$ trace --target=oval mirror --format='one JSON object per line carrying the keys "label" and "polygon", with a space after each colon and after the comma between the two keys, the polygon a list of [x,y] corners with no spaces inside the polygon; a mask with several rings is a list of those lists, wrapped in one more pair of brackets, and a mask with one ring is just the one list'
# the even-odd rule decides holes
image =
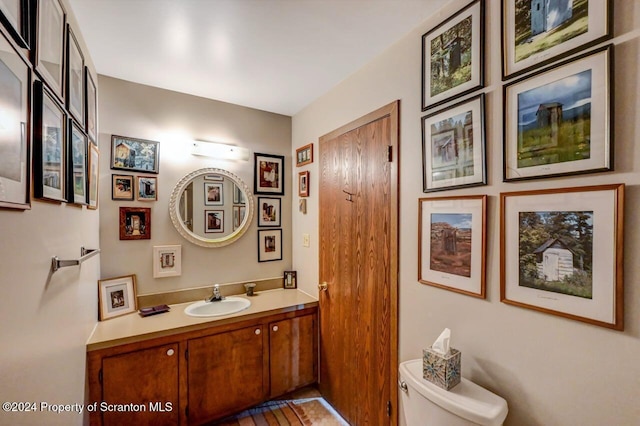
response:
{"label": "oval mirror", "polygon": [[174,226],[183,237],[194,244],[205,247],[221,247],[232,243],[239,239],[249,228],[254,212],[254,202],[252,194],[247,186],[242,180],[232,173],[222,169],[212,168],[205,168],[190,173],[183,177],[176,185],[171,194],[169,205],[170,217]]}

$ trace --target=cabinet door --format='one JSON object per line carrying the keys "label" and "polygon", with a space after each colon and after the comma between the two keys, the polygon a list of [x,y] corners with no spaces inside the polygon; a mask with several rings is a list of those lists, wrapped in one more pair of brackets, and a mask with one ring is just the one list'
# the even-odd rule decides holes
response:
{"label": "cabinet door", "polygon": [[188,411],[189,423],[198,424],[225,416],[249,407],[263,401],[266,392],[263,388],[263,327],[259,325],[214,335],[188,340]]}
{"label": "cabinet door", "polygon": [[174,343],[120,355],[105,357],[102,362],[102,377],[103,401],[97,409],[103,413],[103,425],[176,425],[179,420],[179,381],[178,377],[179,373],[178,344]]}
{"label": "cabinet door", "polygon": [[269,324],[270,342],[270,396],[275,397],[303,386],[316,382],[317,378],[317,328],[315,315],[306,315]]}

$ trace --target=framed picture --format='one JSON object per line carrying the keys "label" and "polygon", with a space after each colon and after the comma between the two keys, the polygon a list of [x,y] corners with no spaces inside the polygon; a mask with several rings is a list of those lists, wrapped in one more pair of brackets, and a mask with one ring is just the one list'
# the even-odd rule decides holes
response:
{"label": "framed picture", "polygon": [[85,108],[86,114],[86,131],[90,140],[97,145],[98,143],[98,124],[97,101],[97,89],[88,67],[85,67],[85,98],[86,104]]}
{"label": "framed picture", "polygon": [[137,176],[136,180],[137,196],[137,200],[142,201],[157,201],[157,177]]}
{"label": "framed picture", "polygon": [[501,302],[618,330],[623,330],[623,228],[624,184],[501,193]]}
{"label": "framed picture", "polygon": [[485,298],[486,246],[486,213],[487,195],[482,195],[468,196],[425,198],[419,199],[419,248],[418,276],[421,283],[480,298]]}
{"label": "framed picture", "polygon": [[244,193],[240,187],[234,183],[233,188],[233,203],[236,204],[246,204],[245,194]]}
{"label": "framed picture", "polygon": [[134,182],[134,176],[128,175],[112,174],[112,200],[134,201],[134,191],[135,187]]}
{"label": "framed picture", "polygon": [[84,58],[76,38],[72,30],[70,25],[68,25],[67,48],[67,107],[71,115],[84,127],[85,123],[85,85]]}
{"label": "framed picture", "polygon": [[302,171],[304,172],[299,172],[298,177],[298,182],[299,196],[302,197],[308,197],[309,195],[309,176],[310,172],[308,171]]}
{"label": "framed picture", "polygon": [[514,1],[502,1],[502,49],[503,63],[502,72],[503,80],[525,73],[537,67],[544,66],[601,42],[611,37],[613,15],[611,0],[589,1],[555,0],[551,1],[539,0],[516,0]]}
{"label": "framed picture", "polygon": [[504,164],[503,175],[505,181],[568,175],[613,170],[612,100],[611,83],[613,76],[611,68],[612,47],[608,46],[594,52],[559,64],[508,84],[504,86]]}
{"label": "framed picture", "polygon": [[30,209],[30,201],[31,150],[30,141],[31,130],[30,107],[31,77],[30,68],[12,46],[9,40],[2,34],[0,38],[0,98],[3,102],[0,106],[0,116],[2,116],[2,132],[0,132],[0,189],[0,208]]}
{"label": "framed picture", "polygon": [[313,162],[313,143],[304,146],[296,150],[296,168]]}
{"label": "framed picture", "polygon": [[204,233],[224,233],[225,229],[224,214],[224,210],[205,210],[205,228]]}
{"label": "framed picture", "polygon": [[254,183],[254,193],[259,194],[284,195],[284,156],[254,153],[255,166],[254,173],[255,180]]}
{"label": "framed picture", "polygon": [[15,41],[20,47],[30,49],[30,0],[0,0],[0,19]]}
{"label": "framed picture", "polygon": [[64,65],[66,18],[66,13],[60,0],[41,0],[37,2],[36,49],[35,61],[36,67],[36,71],[47,84],[60,101],[64,101]]}
{"label": "framed picture", "polygon": [[476,0],[422,36],[422,111],[442,104],[454,97],[459,97],[484,86],[484,0]]}
{"label": "framed picture", "polygon": [[66,186],[67,157],[66,148],[67,116],[63,108],[55,99],[52,93],[38,80],[35,85],[34,105],[34,193],[34,197],[58,201],[67,201],[65,190]]}
{"label": "framed picture", "polygon": [[147,140],[124,137],[122,136],[112,135],[111,158],[111,169],[143,172],[150,173],[159,173],[159,142]]}
{"label": "framed picture", "polygon": [[299,210],[302,214],[306,214],[307,212],[307,202],[306,198],[303,198],[299,200]]}
{"label": "framed picture", "polygon": [[234,214],[233,229],[234,231],[239,228],[244,220],[246,212],[246,206],[242,205],[235,205],[237,206],[233,206],[233,216]]}
{"label": "framed picture", "polygon": [[205,174],[203,178],[204,180],[215,181],[224,181],[224,176],[217,174]]}
{"label": "framed picture", "polygon": [[89,144],[89,200],[88,209],[98,209],[99,171],[99,160],[100,154],[97,145],[93,144]]}
{"label": "framed picture", "polygon": [[282,229],[258,229],[258,262],[264,262],[282,260]]}
{"label": "framed picture", "polygon": [[223,183],[210,183],[204,182],[204,193],[205,197],[204,204],[209,206],[212,205],[224,205],[224,195],[223,191],[224,185]]}
{"label": "framed picture", "polygon": [[153,246],[153,278],[162,278],[176,276],[181,276],[181,245],[166,245],[162,246]]}
{"label": "framed picture", "polygon": [[423,172],[423,192],[438,191],[473,186],[486,185],[485,109],[485,94],[463,101],[436,113],[422,117]]}
{"label": "framed picture", "polygon": [[297,272],[295,271],[284,271],[283,284],[283,288],[288,289],[296,289],[297,287]]}
{"label": "framed picture", "polygon": [[75,204],[84,205],[88,205],[88,139],[79,125],[73,119],[69,119],[68,156],[68,161],[69,167],[67,179],[68,185],[68,201]]}
{"label": "framed picture", "polygon": [[258,220],[258,227],[281,227],[281,198],[262,197],[258,197],[258,207],[260,210],[260,214]]}
{"label": "framed picture", "polygon": [[99,320],[106,320],[137,311],[136,282],[136,275],[129,275],[127,276],[117,277],[98,281],[99,310]]}
{"label": "framed picture", "polygon": [[120,224],[119,228],[120,240],[136,240],[151,239],[151,208],[123,207],[119,207],[119,214]]}

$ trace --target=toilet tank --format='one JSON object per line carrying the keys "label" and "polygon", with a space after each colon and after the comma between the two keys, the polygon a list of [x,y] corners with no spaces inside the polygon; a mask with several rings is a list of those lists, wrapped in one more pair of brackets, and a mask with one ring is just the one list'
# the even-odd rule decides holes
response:
{"label": "toilet tank", "polygon": [[507,403],[504,399],[466,379],[462,378],[461,382],[451,390],[447,391],[423,379],[422,364],[422,359],[416,359],[401,363],[399,369],[399,375],[404,413],[408,426],[468,426],[472,425],[493,426],[499,426],[503,423],[508,411]]}

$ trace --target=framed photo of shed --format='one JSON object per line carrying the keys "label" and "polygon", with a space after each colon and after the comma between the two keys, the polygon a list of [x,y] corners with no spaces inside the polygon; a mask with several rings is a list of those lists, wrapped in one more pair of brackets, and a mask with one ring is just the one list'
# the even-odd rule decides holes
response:
{"label": "framed photo of shed", "polygon": [[97,145],[93,144],[89,144],[89,188],[88,192],[89,196],[89,203],[87,208],[94,210],[98,208],[99,176],[99,162],[100,154]]}
{"label": "framed photo of shed", "polygon": [[157,186],[157,177],[145,176],[136,176],[137,200],[140,201],[158,201]]}
{"label": "framed photo of shed", "polygon": [[313,162],[313,142],[300,148],[296,149],[296,168]]}
{"label": "framed photo of shed", "polygon": [[41,0],[31,4],[37,4],[36,16],[36,38],[35,67],[36,71],[40,76],[48,85],[59,100],[64,102],[65,97],[64,88],[64,66],[65,48],[66,14],[65,10],[60,0]]}
{"label": "framed photo of shed", "polygon": [[254,194],[280,195],[284,195],[284,156],[266,154],[254,153],[254,180]]}
{"label": "framed photo of shed", "polygon": [[505,181],[569,175],[613,170],[612,96],[612,46],[607,46],[593,52],[551,67],[505,85],[504,89],[504,164],[503,175]]}
{"label": "framed photo of shed", "polygon": [[618,330],[623,330],[623,242],[624,184],[501,193],[501,302]]}
{"label": "framed photo of shed", "polygon": [[476,0],[422,36],[422,111],[441,105],[454,97],[459,97],[484,86],[484,22],[485,0]]}
{"label": "framed photo of shed", "polygon": [[486,185],[485,108],[485,94],[474,97],[422,118],[423,176],[423,192],[439,191],[464,187]]}
{"label": "framed photo of shed", "polygon": [[68,185],[68,202],[84,206],[88,204],[88,138],[79,125],[72,119],[69,120],[68,159],[69,166],[67,179]]}
{"label": "framed photo of shed", "polygon": [[120,277],[101,280],[98,281],[99,311],[99,320],[101,321],[113,318],[137,311],[136,282],[136,275],[129,275]]}
{"label": "framed photo of shed", "polygon": [[127,201],[133,201],[134,197],[135,187],[134,176],[132,175],[112,174],[112,200]]}
{"label": "framed photo of shed", "polygon": [[30,0],[0,0],[0,19],[15,41],[19,46],[26,49],[30,49],[30,5]]}
{"label": "framed photo of shed", "polygon": [[486,252],[486,213],[487,195],[468,196],[419,198],[419,246],[418,279],[421,283],[480,298],[485,298]]}
{"label": "framed photo of shed", "polygon": [[282,260],[282,229],[258,229],[258,262],[264,262]]}
{"label": "framed photo of shed", "polygon": [[159,171],[159,142],[155,141],[112,135],[111,154],[111,169],[153,173],[157,174]]}
{"label": "framed photo of shed", "polygon": [[124,207],[119,207],[119,232],[120,240],[136,240],[151,239],[151,208]]}
{"label": "framed photo of shed", "polygon": [[309,178],[310,172],[308,171],[298,172],[298,195],[301,197],[308,197],[309,195]]}
{"label": "framed photo of shed", "polygon": [[13,47],[8,39],[0,34],[0,98],[2,102],[0,106],[0,116],[2,116],[2,131],[0,135],[0,208],[24,209],[30,209],[31,144],[31,118],[30,109],[31,75],[30,68]]}
{"label": "framed photo of shed", "polygon": [[260,212],[258,219],[258,227],[281,227],[281,198],[265,197],[258,197],[258,208]]}
{"label": "framed photo of shed", "polygon": [[68,25],[67,46],[67,81],[67,107],[70,113],[84,129],[85,123],[85,85],[84,58],[77,40],[72,30],[70,25]]}
{"label": "framed photo of shed", "polygon": [[502,77],[506,80],[571,55],[612,37],[613,7],[611,0],[590,1],[584,0],[516,0],[514,1],[502,1],[502,54],[503,58]]}
{"label": "framed photo of shed", "polygon": [[56,201],[67,201],[67,146],[66,142],[67,134],[67,114],[46,86],[38,80],[35,85],[34,102],[34,150],[33,155],[34,173],[34,197]]}

